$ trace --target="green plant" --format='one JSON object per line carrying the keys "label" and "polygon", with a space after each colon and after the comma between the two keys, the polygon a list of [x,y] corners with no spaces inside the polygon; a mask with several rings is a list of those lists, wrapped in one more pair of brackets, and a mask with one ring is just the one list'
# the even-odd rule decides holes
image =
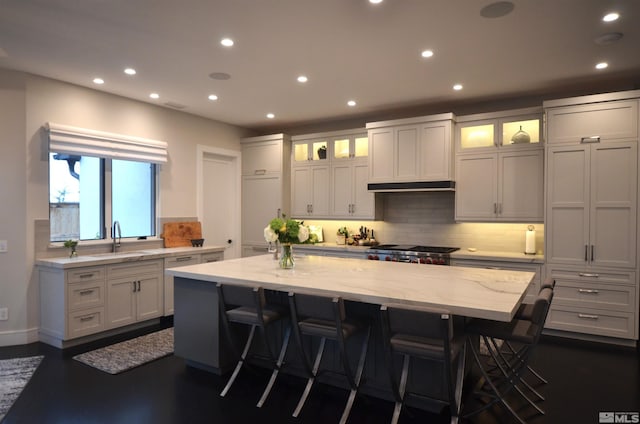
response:
{"label": "green plant", "polygon": [[77,246],[78,242],[77,240],[73,240],[69,239],[64,242],[64,247],[69,248],[74,248]]}
{"label": "green plant", "polygon": [[337,235],[342,235],[348,238],[349,234],[348,230],[346,226],[345,226],[343,227],[338,228],[337,233]]}
{"label": "green plant", "polygon": [[285,244],[298,243],[305,243],[309,238],[309,228],[303,225],[304,224],[293,219],[286,219],[286,215],[283,214],[283,218],[275,218],[271,220],[269,224],[264,230],[264,237],[267,242],[273,242],[278,241]]}

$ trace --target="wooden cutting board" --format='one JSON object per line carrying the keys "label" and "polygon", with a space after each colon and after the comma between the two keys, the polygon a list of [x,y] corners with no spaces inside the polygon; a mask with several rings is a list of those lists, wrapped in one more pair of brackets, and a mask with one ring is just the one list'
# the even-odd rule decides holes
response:
{"label": "wooden cutting board", "polygon": [[168,248],[171,247],[191,247],[191,239],[201,239],[202,237],[201,223],[197,221],[195,222],[177,222],[165,223],[163,226],[163,233],[161,236],[164,240],[164,247]]}

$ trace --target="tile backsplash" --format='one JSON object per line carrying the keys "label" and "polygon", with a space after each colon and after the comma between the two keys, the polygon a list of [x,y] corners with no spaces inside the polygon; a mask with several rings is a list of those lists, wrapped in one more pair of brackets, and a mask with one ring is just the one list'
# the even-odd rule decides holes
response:
{"label": "tile backsplash", "polygon": [[382,243],[402,243],[459,247],[465,249],[470,247],[490,251],[524,252],[525,244],[525,235],[528,225],[534,225],[536,232],[536,252],[542,255],[544,246],[544,223],[456,223],[454,219],[455,207],[455,192],[416,192],[414,193],[384,193],[379,200],[383,202],[383,221],[358,221],[304,220],[307,225],[322,225],[325,242],[334,242],[337,229],[342,226],[347,226],[350,230],[357,231],[360,226],[374,229],[376,240]]}

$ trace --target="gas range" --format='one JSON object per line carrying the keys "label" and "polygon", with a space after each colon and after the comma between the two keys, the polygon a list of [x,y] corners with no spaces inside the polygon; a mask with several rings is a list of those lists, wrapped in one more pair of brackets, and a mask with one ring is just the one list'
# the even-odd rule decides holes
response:
{"label": "gas range", "polygon": [[367,259],[372,260],[378,260],[423,264],[450,265],[450,253],[459,250],[459,248],[453,247],[427,246],[411,245],[385,244],[370,248],[367,252]]}

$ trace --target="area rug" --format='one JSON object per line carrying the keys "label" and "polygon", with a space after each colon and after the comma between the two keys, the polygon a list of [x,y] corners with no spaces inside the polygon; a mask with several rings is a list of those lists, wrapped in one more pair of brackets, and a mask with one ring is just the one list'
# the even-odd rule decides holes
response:
{"label": "area rug", "polygon": [[174,347],[174,336],[173,327],[156,332],[85,353],[74,356],[73,359],[110,374],[117,374],[169,355],[173,353]]}
{"label": "area rug", "polygon": [[18,397],[23,389],[26,385],[41,362],[44,356],[34,356],[30,357],[0,360],[0,421],[2,421],[5,415],[11,406]]}

